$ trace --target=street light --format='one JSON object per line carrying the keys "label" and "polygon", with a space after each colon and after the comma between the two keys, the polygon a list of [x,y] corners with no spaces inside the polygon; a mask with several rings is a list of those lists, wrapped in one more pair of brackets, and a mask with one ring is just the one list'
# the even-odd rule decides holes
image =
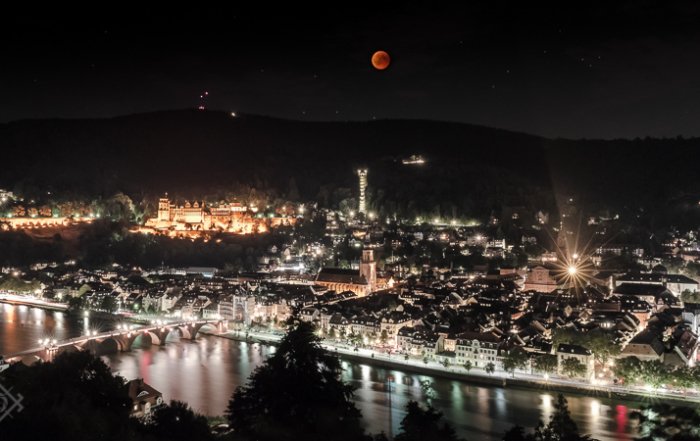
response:
{"label": "street light", "polygon": [[47,353],[47,358],[50,362],[58,348],[57,345],[57,339],[52,339],[47,338],[38,340],[39,343],[44,349]]}

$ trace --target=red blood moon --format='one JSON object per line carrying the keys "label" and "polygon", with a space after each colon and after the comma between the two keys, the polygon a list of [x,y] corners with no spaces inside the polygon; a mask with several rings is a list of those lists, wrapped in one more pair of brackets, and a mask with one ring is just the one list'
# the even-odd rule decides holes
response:
{"label": "red blood moon", "polygon": [[385,70],[389,65],[391,60],[389,54],[384,51],[376,51],[372,56],[371,60],[372,66],[378,70]]}

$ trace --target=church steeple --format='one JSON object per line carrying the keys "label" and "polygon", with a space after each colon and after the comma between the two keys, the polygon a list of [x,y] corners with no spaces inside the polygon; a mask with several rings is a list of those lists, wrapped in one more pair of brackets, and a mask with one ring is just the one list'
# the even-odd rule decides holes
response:
{"label": "church steeple", "polygon": [[360,266],[360,275],[364,277],[370,287],[370,293],[376,289],[376,262],[374,258],[373,250],[369,248],[365,248],[362,252],[362,256]]}

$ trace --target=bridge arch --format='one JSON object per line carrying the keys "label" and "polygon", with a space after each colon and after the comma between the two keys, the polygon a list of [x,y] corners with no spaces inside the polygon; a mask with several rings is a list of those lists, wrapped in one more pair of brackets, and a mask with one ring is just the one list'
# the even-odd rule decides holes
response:
{"label": "bridge arch", "polygon": [[83,350],[84,349],[77,345],[70,344],[59,347],[55,354],[58,355],[65,353],[79,352]]}
{"label": "bridge arch", "polygon": [[220,326],[219,326],[221,322],[215,323],[211,323],[207,322],[209,323],[204,323],[200,325],[195,326],[194,331],[194,337],[196,337],[200,332],[209,333],[218,331]]}
{"label": "bridge arch", "polygon": [[104,355],[123,351],[122,350],[122,344],[117,338],[113,337],[106,337],[100,341],[99,339],[95,351],[95,355]]}
{"label": "bridge arch", "polygon": [[160,341],[156,335],[151,333],[147,331],[137,331],[139,332],[134,332],[130,338],[130,350],[134,345],[141,348],[145,347],[149,347],[153,345],[160,345]]}
{"label": "bridge arch", "polygon": [[33,354],[31,355],[27,355],[19,357],[18,362],[20,362],[26,366],[30,366],[38,362],[43,361],[43,359],[38,355]]}

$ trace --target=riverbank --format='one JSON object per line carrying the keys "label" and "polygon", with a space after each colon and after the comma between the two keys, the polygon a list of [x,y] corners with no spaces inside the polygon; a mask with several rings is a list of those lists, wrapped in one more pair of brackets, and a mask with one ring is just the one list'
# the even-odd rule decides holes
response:
{"label": "riverbank", "polygon": [[[435,362],[424,363],[423,361],[411,359],[407,360],[395,358],[364,349],[354,350],[347,349],[322,342],[324,348],[336,354],[342,359],[390,369],[398,369],[417,374],[428,375],[483,386],[510,388],[524,390],[543,391],[613,399],[630,400],[648,404],[652,401],[662,401],[673,405],[688,406],[700,403],[700,395],[683,395],[658,391],[656,393],[617,386],[592,385],[588,383],[574,381],[562,378],[554,377],[545,380],[542,377],[518,371],[514,377],[500,370],[490,375],[476,368],[468,372],[460,368],[447,368]],[[276,345],[282,337],[278,335],[257,333],[241,333],[232,331],[221,334],[206,334],[232,340],[269,345]]]}
{"label": "riverbank", "polygon": [[68,310],[68,305],[63,303],[50,302],[25,296],[21,296],[4,293],[0,295],[0,303],[4,303],[16,305],[41,308],[56,311],[64,312]]}

